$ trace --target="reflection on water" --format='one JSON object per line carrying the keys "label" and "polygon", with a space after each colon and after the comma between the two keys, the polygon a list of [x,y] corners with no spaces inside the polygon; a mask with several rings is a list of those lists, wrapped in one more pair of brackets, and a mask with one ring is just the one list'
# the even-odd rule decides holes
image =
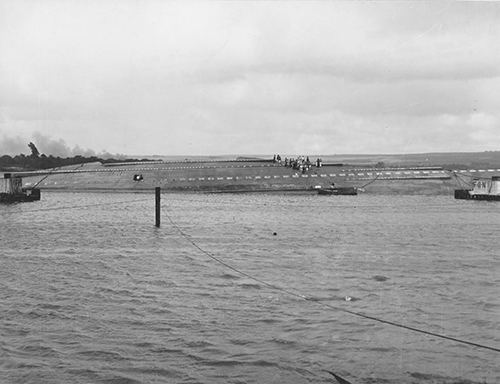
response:
{"label": "reflection on water", "polygon": [[[227,268],[200,251],[190,241],[227,264],[261,280],[325,303],[498,348],[500,342],[498,325],[500,265],[498,259],[500,219],[500,205],[494,203],[461,201],[449,197],[329,196],[282,194],[256,194],[162,195],[163,215],[161,228],[154,228],[154,195],[44,193],[41,202],[0,206],[1,233],[0,306],[0,340],[1,354],[0,375],[8,383],[329,383],[334,379],[324,370],[330,370],[355,383],[500,383],[499,353],[442,340],[352,316],[280,292]],[[168,220],[166,214],[190,237],[184,238]]]}

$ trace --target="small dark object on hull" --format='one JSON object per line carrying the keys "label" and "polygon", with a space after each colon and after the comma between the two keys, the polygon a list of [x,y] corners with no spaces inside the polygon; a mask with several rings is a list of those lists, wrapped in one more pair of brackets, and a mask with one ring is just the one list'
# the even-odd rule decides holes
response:
{"label": "small dark object on hull", "polygon": [[357,195],[357,189],[354,187],[333,187],[335,188],[323,189],[318,189],[318,194],[321,195]]}

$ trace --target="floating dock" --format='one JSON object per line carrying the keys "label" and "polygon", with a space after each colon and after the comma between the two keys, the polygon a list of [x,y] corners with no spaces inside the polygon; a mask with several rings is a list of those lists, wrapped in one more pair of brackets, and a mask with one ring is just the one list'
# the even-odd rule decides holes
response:
{"label": "floating dock", "polygon": [[40,189],[34,188],[23,188],[23,182],[22,178],[16,175],[12,175],[11,173],[5,173],[0,181],[0,203],[5,203],[28,202],[40,200],[41,195],[40,193]]}
{"label": "floating dock", "polygon": [[454,194],[456,199],[476,200],[495,201],[500,201],[500,176],[493,176],[490,180],[478,179],[473,181],[473,189],[463,189],[455,190]]}

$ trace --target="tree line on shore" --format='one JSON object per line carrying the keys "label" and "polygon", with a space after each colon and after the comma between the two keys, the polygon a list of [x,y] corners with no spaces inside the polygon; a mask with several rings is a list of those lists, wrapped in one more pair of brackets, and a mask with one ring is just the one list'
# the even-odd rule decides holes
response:
{"label": "tree line on shore", "polygon": [[71,157],[63,157],[41,154],[33,143],[31,141],[28,145],[31,151],[30,155],[21,154],[13,156],[6,155],[0,156],[0,171],[26,171],[46,169],[92,162],[110,163],[123,162],[128,162],[145,161],[148,159],[112,159],[114,158],[105,159],[95,156],[84,156],[78,155]]}

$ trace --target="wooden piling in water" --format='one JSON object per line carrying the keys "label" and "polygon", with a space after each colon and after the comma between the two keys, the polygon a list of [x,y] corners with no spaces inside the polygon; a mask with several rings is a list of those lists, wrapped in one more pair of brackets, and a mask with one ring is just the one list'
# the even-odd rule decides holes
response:
{"label": "wooden piling in water", "polygon": [[155,225],[156,227],[160,227],[160,216],[161,208],[160,199],[161,189],[160,187],[156,187],[155,190]]}

